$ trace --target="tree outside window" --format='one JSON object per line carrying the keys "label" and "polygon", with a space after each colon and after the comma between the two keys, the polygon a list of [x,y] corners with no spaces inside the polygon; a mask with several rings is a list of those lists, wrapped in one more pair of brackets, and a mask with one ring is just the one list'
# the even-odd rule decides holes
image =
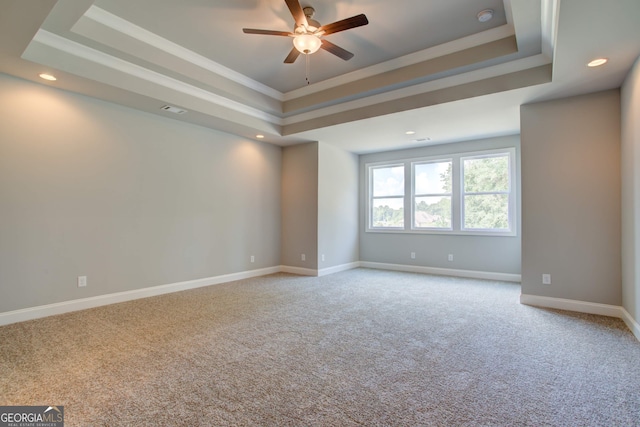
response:
{"label": "tree outside window", "polygon": [[463,176],[463,229],[488,230],[509,230],[509,201],[510,187],[509,156],[505,154],[467,158],[462,158]]}

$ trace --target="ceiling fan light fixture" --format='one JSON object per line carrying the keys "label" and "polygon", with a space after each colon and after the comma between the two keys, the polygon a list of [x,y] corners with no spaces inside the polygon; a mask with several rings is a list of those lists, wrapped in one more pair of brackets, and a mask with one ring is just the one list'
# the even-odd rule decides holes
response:
{"label": "ceiling fan light fixture", "polygon": [[294,37],[293,42],[294,47],[300,52],[304,54],[312,54],[318,51],[322,44],[320,38],[312,34],[301,34]]}

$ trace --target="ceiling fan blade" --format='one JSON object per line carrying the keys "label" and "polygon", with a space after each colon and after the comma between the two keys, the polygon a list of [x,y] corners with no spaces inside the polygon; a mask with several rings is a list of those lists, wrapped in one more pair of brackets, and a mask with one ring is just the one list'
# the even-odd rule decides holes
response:
{"label": "ceiling fan blade", "polygon": [[308,22],[303,10],[298,0],[285,0],[285,1],[295,21],[297,26],[303,25],[305,28],[308,26]]}
{"label": "ceiling fan blade", "polygon": [[300,52],[294,47],[286,58],[284,62],[290,64],[290,63],[294,63],[300,54]]}
{"label": "ceiling fan blade", "polygon": [[249,34],[269,35],[284,36],[293,36],[293,33],[289,32],[270,30],[255,29],[243,28],[243,32]]}
{"label": "ceiling fan blade", "polygon": [[326,35],[354,28],[361,26],[367,25],[369,22],[367,18],[364,14],[362,14],[355,16],[342,20],[329,24],[321,26],[317,32],[324,32],[324,35]]}
{"label": "ceiling fan blade", "polygon": [[354,57],[354,54],[322,38],[322,43],[321,48],[339,57],[344,60],[349,60]]}

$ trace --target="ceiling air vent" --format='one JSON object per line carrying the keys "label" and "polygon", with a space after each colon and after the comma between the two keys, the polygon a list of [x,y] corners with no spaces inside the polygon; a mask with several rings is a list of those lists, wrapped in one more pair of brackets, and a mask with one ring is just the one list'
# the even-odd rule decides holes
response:
{"label": "ceiling air vent", "polygon": [[177,107],[169,105],[166,105],[161,108],[162,110],[177,114],[185,114],[187,111]]}

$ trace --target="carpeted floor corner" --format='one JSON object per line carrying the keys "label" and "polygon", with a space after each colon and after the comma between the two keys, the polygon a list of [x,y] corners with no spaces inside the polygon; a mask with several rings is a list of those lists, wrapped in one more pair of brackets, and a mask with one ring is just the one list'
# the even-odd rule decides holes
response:
{"label": "carpeted floor corner", "polygon": [[357,269],[318,278],[276,274],[0,327],[0,405],[64,405],[66,426],[598,426],[640,426],[640,344],[619,319],[536,308],[518,304],[520,287],[516,284],[364,269]]}

